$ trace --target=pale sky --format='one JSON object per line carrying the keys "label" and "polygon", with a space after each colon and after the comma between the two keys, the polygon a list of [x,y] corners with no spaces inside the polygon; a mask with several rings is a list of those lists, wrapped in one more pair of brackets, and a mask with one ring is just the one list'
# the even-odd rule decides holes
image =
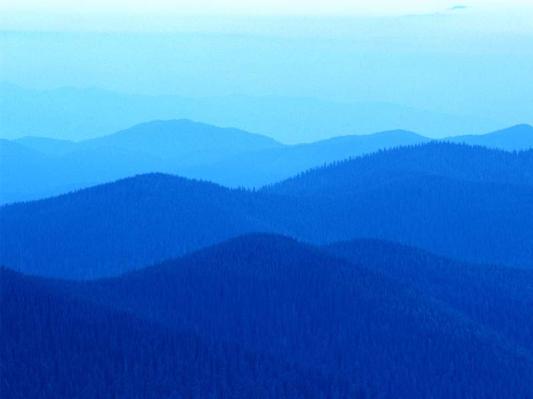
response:
{"label": "pale sky", "polygon": [[29,88],[92,87],[120,92],[150,94],[172,94],[188,97],[211,97],[232,95],[310,97],[339,101],[382,101],[456,114],[489,115],[498,110],[501,120],[525,121],[533,100],[533,0],[303,0],[11,0],[0,0],[0,80]]}
{"label": "pale sky", "polygon": [[[91,31],[104,32],[129,31],[234,33],[320,35],[321,27],[309,23],[309,18],[318,17],[377,18],[389,18],[419,16],[455,16],[454,21],[448,20],[445,25],[435,27],[433,22],[428,23],[427,28],[447,34],[448,30],[498,34],[533,34],[533,0],[93,0],[89,1],[73,0],[0,0],[0,31]],[[291,21],[290,26],[280,19],[276,22],[247,18],[252,16],[260,18],[286,16],[308,19],[298,26]],[[344,35],[333,22],[325,34]]]}
{"label": "pale sky", "polygon": [[91,12],[105,13],[128,12],[132,13],[139,12],[170,12],[184,14],[259,14],[322,15],[326,14],[343,15],[399,15],[443,12],[454,7],[458,9],[462,7],[472,8],[480,10],[503,10],[512,8],[533,9],[532,0],[466,0],[462,1],[446,0],[308,0],[155,0],[93,0],[89,1],[57,0],[0,0],[0,11],[7,12]]}

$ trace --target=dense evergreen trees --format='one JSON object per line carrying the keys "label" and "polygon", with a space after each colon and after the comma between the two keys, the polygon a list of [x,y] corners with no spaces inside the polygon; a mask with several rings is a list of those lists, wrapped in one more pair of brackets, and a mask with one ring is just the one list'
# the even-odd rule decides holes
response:
{"label": "dense evergreen trees", "polygon": [[325,243],[356,238],[376,238],[402,242],[455,258],[473,261],[533,267],[533,151],[514,154],[451,144],[436,143],[384,152],[316,170],[259,192],[227,189],[213,184],[159,174],[143,175],[54,198],[0,208],[0,262],[15,269],[40,275],[79,278],[94,278],[114,275],[179,255],[248,232],[273,232],[286,234],[316,243]]}
{"label": "dense evergreen trees", "polygon": [[[444,398],[455,397],[489,398],[530,396],[532,387],[524,382],[533,378],[533,359],[523,343],[518,316],[509,318],[509,326],[495,330],[489,316],[490,309],[478,309],[468,312],[468,303],[462,307],[433,294],[431,286],[427,290],[353,263],[349,263],[289,239],[275,236],[253,235],[236,239],[188,256],[114,279],[82,283],[49,282],[53,288],[71,296],[103,306],[111,306],[178,331],[187,330],[204,339],[232,342],[253,353],[268,353],[275,357],[352,383],[377,397],[405,398],[420,397]],[[506,295],[531,303],[531,294],[526,288],[530,282],[523,285],[524,289]],[[473,291],[469,302],[474,306],[484,297]],[[475,284],[464,284],[461,289],[477,288]]]}
{"label": "dense evergreen trees", "polygon": [[332,376],[326,376],[294,366],[269,356],[252,354],[241,350],[238,346],[224,343],[217,339],[203,340],[190,333],[179,333],[136,318],[131,315],[65,297],[42,282],[2,269],[0,273],[1,291],[0,358],[1,362],[0,391],[3,399],[80,399],[111,398],[115,399],[248,398],[350,398],[367,397],[365,393],[351,383]]}
{"label": "dense evergreen trees", "polygon": [[463,263],[440,257],[418,249],[384,241],[363,239],[331,244],[324,248],[331,254],[347,260],[356,265],[362,266],[388,276],[454,308],[459,312],[512,341],[533,355],[533,270],[485,265]]}

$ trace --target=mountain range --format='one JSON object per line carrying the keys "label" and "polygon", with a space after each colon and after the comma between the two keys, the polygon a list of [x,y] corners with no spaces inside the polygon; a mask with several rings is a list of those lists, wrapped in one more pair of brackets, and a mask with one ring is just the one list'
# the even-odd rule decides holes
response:
{"label": "mountain range", "polygon": [[142,175],[48,199],[0,207],[0,262],[21,271],[39,275],[75,278],[95,278],[115,275],[194,250],[240,234],[252,232],[277,232],[316,243],[326,243],[357,238],[374,238],[390,240],[423,248],[442,255],[474,262],[504,264],[533,268],[533,150],[515,153],[447,143],[431,143],[383,151],[313,170],[258,191],[225,188],[216,184],[160,174]]}
{"label": "mountain range", "polygon": [[[0,203],[5,203],[37,199],[123,178],[136,174],[157,172],[173,174],[215,182],[226,186],[256,188],[283,180],[311,168],[388,148],[424,143],[431,140],[412,132],[396,130],[360,136],[344,136],[308,144],[284,145],[267,137],[235,129],[225,129],[186,120],[171,120],[144,123],[108,136],[77,142],[36,137],[27,137],[11,141],[0,140],[1,163],[0,168]],[[475,137],[477,144],[496,148],[522,150],[533,147],[533,127],[526,125],[519,125],[505,130]],[[462,142],[470,138],[459,137],[446,140]]]}
{"label": "mountain range", "polygon": [[176,331],[108,306],[100,306],[74,298],[53,287],[49,282],[0,269],[2,320],[0,327],[0,352],[3,364],[0,388],[4,396],[15,399],[100,398],[176,399],[187,398],[225,397],[290,398],[298,397],[321,398],[335,392],[342,392],[345,397],[359,397],[360,391],[348,382],[322,375],[314,370],[296,366],[291,362],[284,362],[271,356],[243,351],[238,345],[203,339],[187,331]]}
{"label": "mountain range", "polygon": [[[117,93],[96,88],[79,89],[66,87],[48,90],[29,89],[6,83],[0,83],[0,102],[2,109],[0,116],[0,137],[11,139],[24,136],[41,136],[59,139],[83,140],[113,133],[126,127],[152,120],[184,118],[203,121],[207,123],[222,126],[235,126],[245,130],[261,133],[280,141],[294,143],[320,140],[351,133],[365,134],[399,128],[421,132],[432,137],[443,137],[451,134],[480,133],[492,130],[502,125],[501,121],[488,117],[453,115],[383,102],[360,102],[346,103],[314,98],[273,96],[232,96],[200,98],[187,98],[169,95],[157,96]],[[28,117],[28,109],[32,117]]]}
{"label": "mountain range", "polygon": [[237,129],[225,129],[186,120],[152,121],[106,136],[77,142],[35,137],[0,141],[2,200],[39,198],[0,206],[0,322],[1,393],[8,398],[33,399],[151,398],[156,399],[211,398],[400,398],[532,398],[533,362],[533,149],[527,147],[532,128],[524,124],[482,136],[432,140],[408,131],[394,130],[363,136],[344,136],[308,144],[288,145]]}
{"label": "mountain range", "polygon": [[[320,397],[438,397],[528,397],[532,392],[529,383],[533,371],[529,306],[532,302],[529,271],[457,263],[414,249],[378,241],[353,241],[319,248],[276,235],[252,234],[233,239],[179,258],[114,278],[87,282],[39,279],[2,270],[2,308],[6,310],[8,323],[2,323],[0,347],[13,361],[8,369],[13,384],[2,388],[36,397],[32,390],[42,386],[51,392],[80,392],[67,382],[73,377],[79,382],[81,370],[90,390],[78,397],[90,397],[92,392],[133,397],[175,397],[202,397],[208,393],[238,397]],[[110,382],[105,381],[105,369],[117,376]],[[38,362],[46,362],[52,371],[44,373]],[[457,281],[464,290],[453,292],[452,287]],[[34,367],[21,369],[15,359]],[[393,272],[404,268],[406,273]]]}
{"label": "mountain range", "polygon": [[451,137],[444,139],[447,141],[466,144],[485,146],[491,148],[497,148],[511,151],[524,150],[532,148],[532,129],[531,125],[525,124],[521,124],[509,128],[496,131],[486,135],[467,135]]}

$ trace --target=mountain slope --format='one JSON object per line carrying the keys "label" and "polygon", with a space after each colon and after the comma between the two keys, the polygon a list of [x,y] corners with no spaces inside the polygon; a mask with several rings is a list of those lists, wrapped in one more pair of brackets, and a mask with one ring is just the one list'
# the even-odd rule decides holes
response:
{"label": "mountain slope", "polygon": [[309,169],[333,162],[389,148],[426,142],[430,139],[407,131],[395,130],[365,135],[356,135],[337,137],[330,139],[306,144],[302,144],[260,151],[244,153],[217,163],[184,170],[183,172],[188,176],[209,180],[228,186],[234,186],[258,187],[280,181]]}
{"label": "mountain slope", "polygon": [[43,154],[48,156],[48,160],[42,163],[38,178],[34,167],[23,168],[16,162],[4,162],[1,173],[13,175],[13,182],[6,182],[0,190],[0,201],[7,202],[38,199],[65,192],[74,188],[81,188],[143,173],[177,173],[183,176],[207,180],[232,187],[258,187],[285,179],[309,168],[387,148],[424,142],[428,139],[408,131],[393,131],[361,136],[345,136],[314,143],[290,146],[285,146],[265,137],[233,129],[225,129],[185,120],[147,122],[113,134],[95,139],[77,142],[34,137],[26,137],[13,141],[33,150],[38,158]]}
{"label": "mountain slope", "polygon": [[138,152],[144,152],[163,159],[173,160],[176,165],[187,165],[199,163],[210,163],[242,152],[281,147],[279,143],[265,136],[250,133],[237,129],[221,128],[188,120],[168,120],[143,123],[107,136],[83,141],[79,144],[82,148],[115,147]]}
{"label": "mountain slope", "polygon": [[420,175],[429,176],[440,176],[463,181],[515,184],[533,184],[533,150],[521,152],[516,154],[497,150],[440,142],[432,142],[425,144],[399,148],[359,157],[355,159],[342,161],[308,171],[267,188],[264,191],[294,195],[310,195],[336,192],[341,193],[359,191],[404,178]]}
{"label": "mountain slope", "polygon": [[27,136],[17,139],[11,140],[26,147],[50,156],[56,156],[65,154],[76,149],[77,143],[72,141],[67,140],[55,139],[43,137]]}
{"label": "mountain slope", "polygon": [[[368,188],[350,184],[350,176],[331,183],[338,186],[332,191],[328,180],[322,187],[320,181],[308,180],[299,195],[292,195],[293,200],[313,204],[312,217],[316,223],[307,225],[307,230],[299,230],[299,236],[315,242],[329,242],[355,238],[375,238],[394,241],[422,248],[441,255],[473,262],[502,264],[531,268],[533,264],[533,186],[526,186],[492,183],[467,182],[436,176],[415,175],[407,177],[395,177],[390,181],[379,182],[378,176],[374,181],[369,174]],[[307,194],[307,189],[314,194]]]}
{"label": "mountain slope", "polygon": [[338,391],[340,398],[358,397],[358,390],[338,379],[303,370],[272,358],[243,351],[237,346],[214,341],[205,341],[192,334],[173,331],[125,313],[73,299],[52,288],[49,282],[26,277],[4,269],[0,270],[2,321],[0,328],[0,353],[2,360],[2,375],[0,387],[3,397],[26,399],[63,398],[67,399],[120,398],[163,399],[220,397],[243,398],[292,398],[297,397],[322,398]]}
{"label": "mountain slope", "polygon": [[426,251],[389,242],[365,239],[330,244],[324,248],[329,253],[342,258],[356,265],[361,265],[408,285],[438,300],[446,303],[480,323],[508,337],[533,353],[533,320],[530,315],[533,304],[533,271],[486,265],[467,264],[436,256]]}
{"label": "mountain slope", "polygon": [[482,135],[469,135],[452,137],[445,139],[445,141],[475,145],[480,145],[492,148],[498,148],[504,150],[514,151],[532,149],[533,147],[533,126],[526,124],[522,124]]}
{"label": "mountain slope", "polygon": [[303,234],[305,238],[315,241],[333,241],[348,238],[379,238],[403,243],[423,248],[442,255],[475,262],[504,264],[531,267],[533,263],[533,150],[516,154],[482,148],[440,143],[431,143],[423,145],[386,151],[312,170],[262,190],[266,193],[289,196],[300,201],[312,202],[317,210],[313,217],[321,222]]}
{"label": "mountain slope", "polygon": [[[170,120],[144,123],[107,136],[75,143],[66,141],[29,137],[18,139],[15,143],[25,145],[30,149],[38,151],[37,158],[47,155],[47,160],[41,160],[40,167],[20,167],[17,162],[4,161],[1,173],[12,176],[0,189],[0,201],[5,202],[37,199],[65,192],[74,188],[82,188],[123,178],[136,174],[156,172],[178,174],[182,176],[207,180],[231,187],[260,187],[264,185],[273,184],[303,172],[308,169],[391,148],[426,143],[430,139],[407,131],[397,130],[365,135],[344,136],[307,144],[291,145],[282,145],[269,138],[233,129],[225,129],[186,120]],[[512,143],[520,141],[520,129],[528,129],[526,124],[495,133],[476,137],[480,144],[496,140],[502,143]],[[509,156],[491,154],[493,165],[508,163]],[[462,160],[466,169],[476,166]],[[433,161],[422,158],[417,160],[428,164]],[[473,163],[478,165],[480,157],[476,158]],[[526,162],[524,170],[529,166]]]}
{"label": "mountain slope", "polygon": [[49,184],[50,176],[50,172],[55,169],[54,160],[41,152],[34,150],[16,142],[0,139],[0,203],[21,199],[34,199],[36,195],[41,194]]}
{"label": "mountain slope", "polygon": [[[3,155],[0,173],[5,177],[0,188],[0,203],[37,199],[123,178],[142,173],[159,172],[176,173],[185,167],[201,163],[210,163],[244,152],[277,147],[282,145],[269,138],[234,129],[225,129],[186,120],[171,120],[144,123],[108,136],[80,142],[72,142],[32,137],[23,138],[13,142],[3,141],[14,146],[26,147],[30,152],[21,160],[14,156]],[[3,152],[14,151],[6,148]]]}
{"label": "mountain slope", "polygon": [[81,278],[98,277],[118,274],[153,262],[180,255],[186,252],[246,232],[271,230],[267,209],[260,218],[262,208],[274,208],[267,203],[263,206],[252,193],[236,190],[229,190],[211,183],[199,182],[161,174],[139,176],[58,197],[26,204],[16,204],[0,208],[0,229],[3,239],[0,244],[1,262],[24,272],[42,275]]}
{"label": "mountain slope", "polygon": [[227,189],[213,184],[158,174],[144,175],[45,200],[0,207],[0,261],[18,270],[40,275],[79,278],[93,278],[116,275],[248,232],[273,232],[286,234],[315,243],[326,243],[357,238],[376,238],[394,241],[422,248],[441,255],[474,262],[502,264],[533,268],[533,185],[528,184],[533,168],[529,168],[533,151],[516,154],[448,144],[429,144],[423,146],[382,152],[313,171],[257,192]]}
{"label": "mountain slope", "polygon": [[267,235],[251,235],[234,239],[177,260],[167,262],[114,279],[61,286],[73,295],[118,308],[174,329],[188,329],[204,338],[238,342],[249,350],[268,353],[306,367],[314,367],[326,375],[333,374],[358,386],[367,386],[371,396],[404,398],[419,397],[438,398],[464,396],[480,398],[498,396],[527,396],[532,388],[523,383],[533,375],[530,356],[513,343],[501,338],[453,310],[404,285],[358,265],[353,265],[287,238]]}

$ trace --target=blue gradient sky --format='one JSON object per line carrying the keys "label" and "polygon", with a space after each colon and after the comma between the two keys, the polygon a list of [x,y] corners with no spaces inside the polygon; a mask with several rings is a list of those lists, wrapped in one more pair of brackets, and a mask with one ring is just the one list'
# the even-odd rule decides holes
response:
{"label": "blue gradient sky", "polygon": [[268,1],[250,2],[225,0],[213,1],[94,1],[85,6],[61,0],[46,1],[24,0],[0,7],[2,30],[0,39],[1,61],[1,80],[31,88],[78,87],[95,87],[128,93],[169,94],[191,97],[203,97],[237,95],[260,96],[268,95],[310,97],[349,102],[362,101],[383,101],[443,112],[494,117],[503,122],[532,122],[533,93],[533,13],[528,1],[495,2],[477,1],[377,1],[369,2],[327,1],[296,2]]}

